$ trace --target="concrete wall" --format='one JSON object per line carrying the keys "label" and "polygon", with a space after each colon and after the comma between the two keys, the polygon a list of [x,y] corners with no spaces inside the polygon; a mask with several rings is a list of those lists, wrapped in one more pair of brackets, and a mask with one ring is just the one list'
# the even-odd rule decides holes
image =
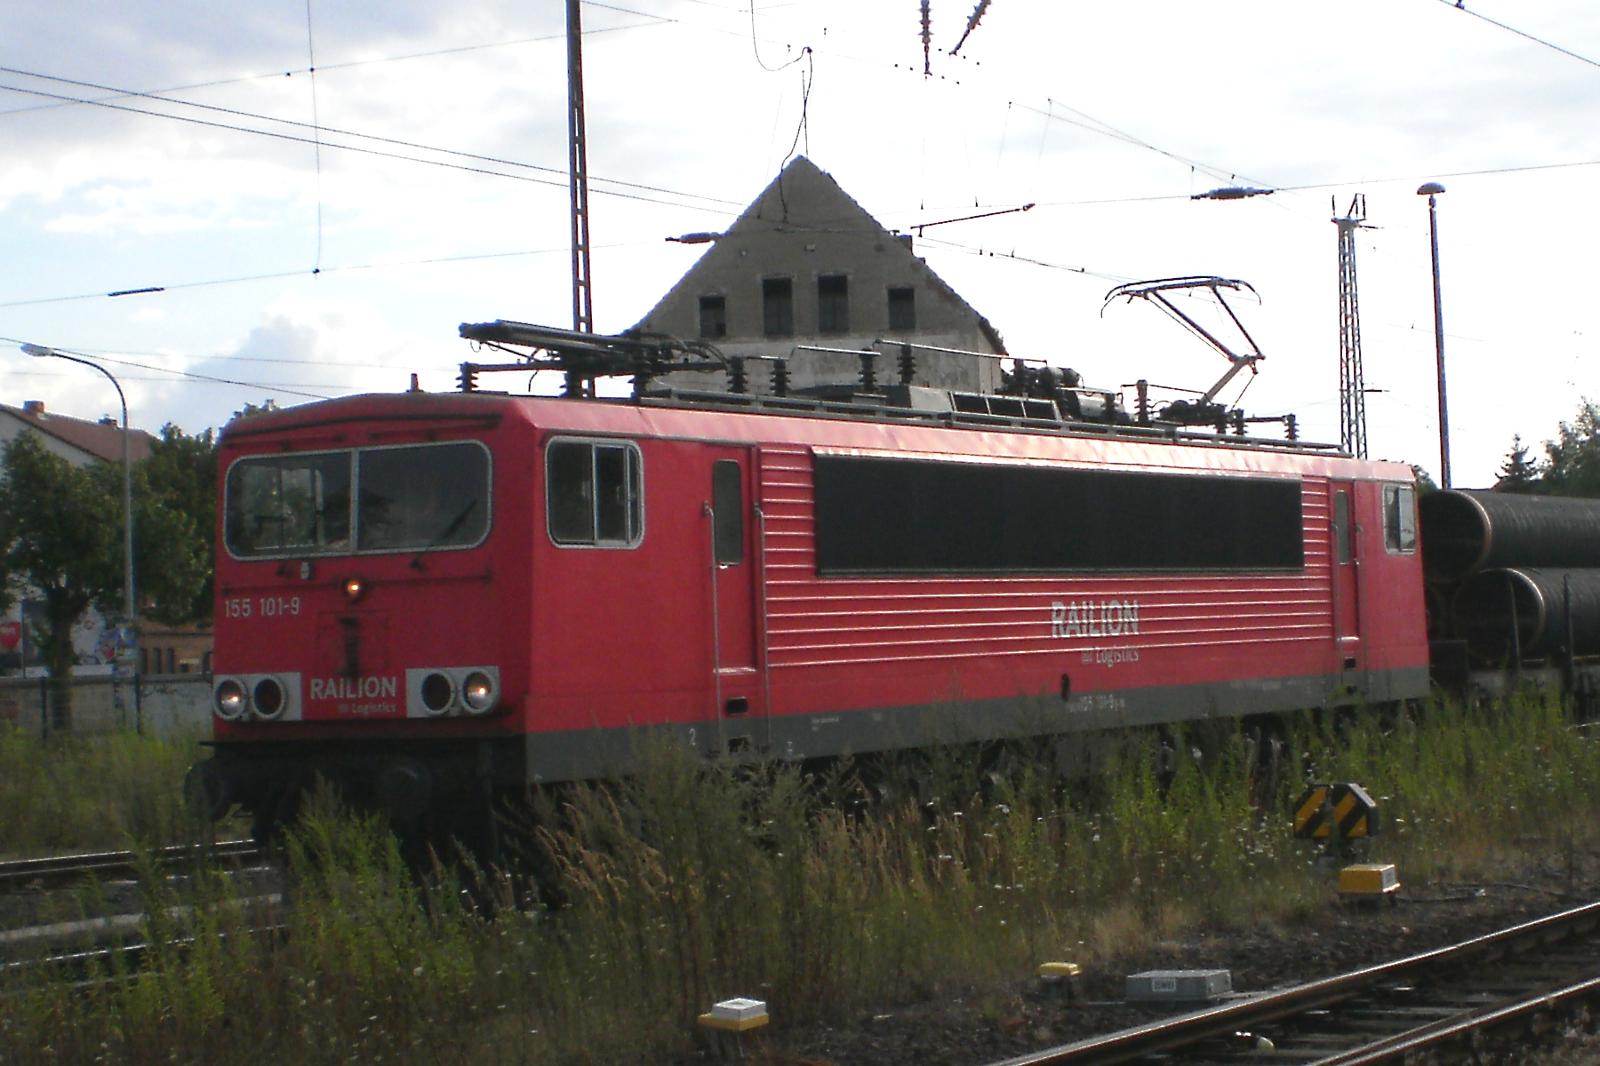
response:
{"label": "concrete wall", "polygon": [[[160,675],[141,678],[137,703],[131,682],[114,683],[110,677],[78,677],[73,680],[74,695],[72,733],[82,735],[138,730],[148,735],[173,738],[204,734],[210,730],[210,678],[204,674]],[[45,678],[0,678],[0,724],[44,734],[50,730],[45,708]]]}

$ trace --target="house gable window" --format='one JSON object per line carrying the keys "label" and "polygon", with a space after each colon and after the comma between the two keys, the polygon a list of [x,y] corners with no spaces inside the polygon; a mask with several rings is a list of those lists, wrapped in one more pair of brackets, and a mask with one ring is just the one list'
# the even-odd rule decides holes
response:
{"label": "house gable window", "polygon": [[827,274],[818,276],[817,286],[818,296],[818,332],[824,335],[845,333],[849,331],[848,278],[842,274]]}
{"label": "house gable window", "polygon": [[909,287],[891,287],[887,290],[888,314],[888,330],[893,331],[912,331],[916,329],[915,289]]}
{"label": "house gable window", "polygon": [[762,278],[763,333],[769,337],[793,336],[794,332],[793,288],[791,279],[786,277]]}
{"label": "house gable window", "polygon": [[726,298],[722,295],[701,295],[699,299],[699,336],[703,338],[715,339],[727,337]]}

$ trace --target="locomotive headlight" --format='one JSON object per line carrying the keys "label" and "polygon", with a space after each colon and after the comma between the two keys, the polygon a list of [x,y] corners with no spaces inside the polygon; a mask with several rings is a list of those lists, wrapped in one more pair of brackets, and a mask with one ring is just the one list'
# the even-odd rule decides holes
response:
{"label": "locomotive headlight", "polygon": [[343,589],[348,601],[353,604],[359,601],[366,594],[367,586],[364,580],[358,577],[351,577],[346,579],[343,585]]}
{"label": "locomotive headlight", "polygon": [[234,721],[241,717],[247,709],[247,696],[244,686],[232,679],[227,679],[218,683],[214,692],[214,710],[219,717],[227,721]]}
{"label": "locomotive headlight", "polygon": [[433,671],[421,680],[420,695],[423,706],[429,714],[438,715],[446,713],[454,700],[455,687],[449,676],[443,672]]}
{"label": "locomotive headlight", "polygon": [[264,719],[274,719],[283,714],[287,703],[286,694],[283,687],[275,677],[265,677],[257,681],[252,691],[252,703],[257,716]]}
{"label": "locomotive headlight", "polygon": [[462,685],[462,701],[468,711],[474,714],[482,714],[492,709],[497,699],[496,687],[492,678],[482,671],[473,671],[464,678]]}

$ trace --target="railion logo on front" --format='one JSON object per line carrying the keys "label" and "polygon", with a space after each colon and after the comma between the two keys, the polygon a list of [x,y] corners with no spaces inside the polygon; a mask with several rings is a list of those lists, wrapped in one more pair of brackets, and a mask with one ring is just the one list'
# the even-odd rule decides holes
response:
{"label": "railion logo on front", "polygon": [[313,700],[334,699],[350,700],[359,699],[395,699],[398,694],[398,678],[393,676],[341,677],[313,678],[310,683],[310,695]]}
{"label": "railion logo on front", "polygon": [[400,682],[397,676],[367,675],[354,677],[339,676],[324,678],[312,678],[309,687],[311,701],[332,701],[332,711],[336,716],[362,718],[399,716],[405,711],[399,697]]}

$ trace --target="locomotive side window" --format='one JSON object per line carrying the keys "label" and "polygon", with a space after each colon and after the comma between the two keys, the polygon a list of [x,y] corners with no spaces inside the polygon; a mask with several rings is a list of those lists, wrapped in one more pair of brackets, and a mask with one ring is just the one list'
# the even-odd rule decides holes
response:
{"label": "locomotive side window", "polygon": [[714,546],[716,563],[724,565],[736,565],[744,560],[744,520],[742,496],[742,472],[738,461],[720,460],[713,465]]}
{"label": "locomotive side window", "polygon": [[824,574],[973,573],[1031,572],[1300,570],[1305,566],[1302,489],[1299,479],[1160,473],[817,454],[814,460],[817,570]]}
{"label": "locomotive side window", "polygon": [[338,452],[250,458],[234,463],[226,478],[225,542],[231,553],[241,557],[348,551],[350,547],[350,497],[352,453]]}
{"label": "locomotive side window", "polygon": [[1333,533],[1336,551],[1336,562],[1341,565],[1349,564],[1353,558],[1350,498],[1348,491],[1340,489],[1334,493]]}
{"label": "locomotive side window", "polygon": [[489,515],[489,473],[487,452],[474,442],[361,450],[358,454],[358,551],[425,549],[472,546],[482,540],[487,531]]}
{"label": "locomotive side window", "polygon": [[1414,487],[1407,485],[1385,485],[1384,490],[1384,514],[1386,547],[1390,553],[1410,553],[1416,550],[1416,495]]}
{"label": "locomotive side window", "polygon": [[551,442],[547,449],[546,473],[548,529],[553,542],[565,546],[633,547],[641,541],[643,530],[642,463],[637,447],[624,443],[559,440]]}

